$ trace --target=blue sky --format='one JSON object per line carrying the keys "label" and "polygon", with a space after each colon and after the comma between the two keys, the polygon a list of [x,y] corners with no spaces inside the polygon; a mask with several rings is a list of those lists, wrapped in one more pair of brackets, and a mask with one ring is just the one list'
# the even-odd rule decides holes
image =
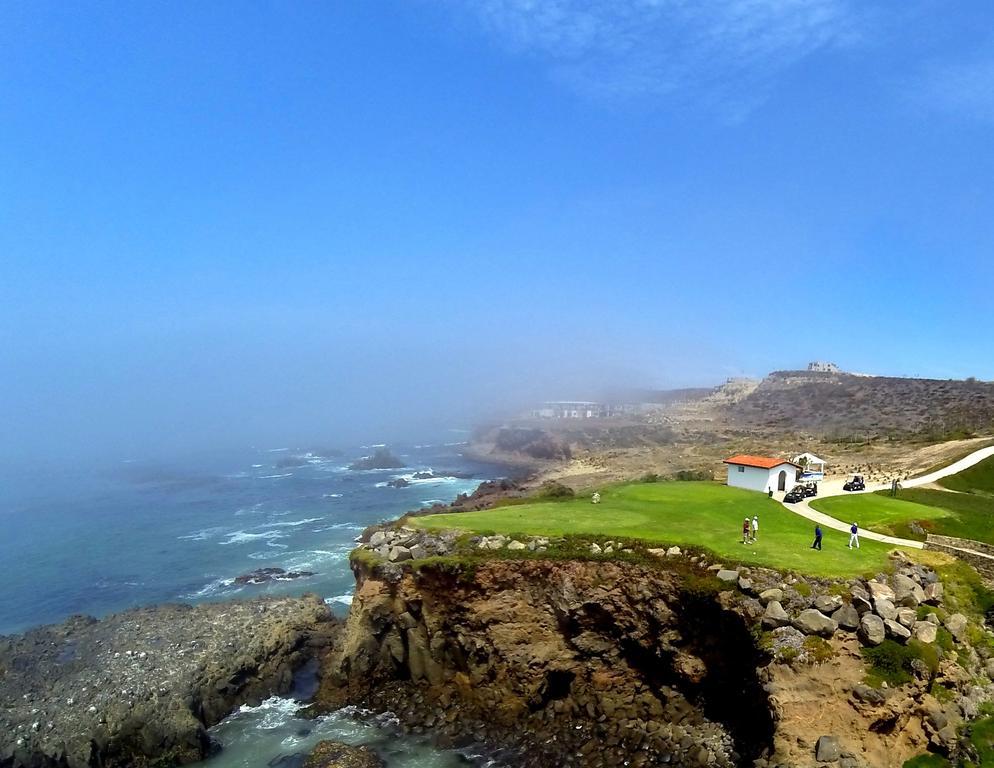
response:
{"label": "blue sky", "polygon": [[994,236],[994,10],[985,2],[851,2],[847,0],[593,0],[381,1],[360,3],[5,3],[0,10],[0,390],[6,454],[57,443],[129,451],[169,433],[178,443],[260,439],[425,427],[505,397],[576,396],[609,382],[665,386],[704,384],[829,358],[854,371],[930,376],[994,378],[991,336]]}

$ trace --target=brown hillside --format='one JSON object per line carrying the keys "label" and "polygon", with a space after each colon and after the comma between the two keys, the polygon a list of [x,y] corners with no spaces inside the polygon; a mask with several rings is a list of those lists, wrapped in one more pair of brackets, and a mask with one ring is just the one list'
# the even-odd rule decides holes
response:
{"label": "brown hillside", "polygon": [[801,431],[838,439],[853,437],[918,437],[939,439],[954,435],[987,431],[994,425],[994,383],[971,380],[947,380],[860,376],[841,373],[820,373],[804,371],[773,372],[748,396],[728,408],[729,420],[743,426],[768,428],[778,431]]}

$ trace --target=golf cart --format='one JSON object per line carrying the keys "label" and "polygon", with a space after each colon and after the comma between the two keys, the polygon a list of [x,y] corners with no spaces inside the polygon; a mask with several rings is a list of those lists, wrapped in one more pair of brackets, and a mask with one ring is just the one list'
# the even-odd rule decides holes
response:
{"label": "golf cart", "polygon": [[805,498],[816,497],[818,493],[817,483],[811,482],[807,482],[803,486],[799,486],[802,490]]}
{"label": "golf cart", "polygon": [[865,484],[862,475],[855,475],[852,480],[845,483],[843,487],[843,491],[861,491],[865,490]]}
{"label": "golf cart", "polygon": [[804,486],[797,485],[792,488],[784,497],[783,501],[786,503],[795,503],[801,501],[805,498]]}

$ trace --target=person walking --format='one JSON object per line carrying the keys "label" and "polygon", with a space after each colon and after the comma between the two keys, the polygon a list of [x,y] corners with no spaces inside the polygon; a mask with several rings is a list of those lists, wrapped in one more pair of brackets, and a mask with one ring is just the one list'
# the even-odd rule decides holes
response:
{"label": "person walking", "polygon": [[811,546],[812,549],[822,550],[822,531],[819,525],[816,524],[815,531],[815,536],[813,544]]}
{"label": "person walking", "polygon": [[752,542],[755,543],[757,539],[758,533],[759,528],[758,515],[754,515],[752,519],[751,526],[751,534]]}
{"label": "person walking", "polygon": [[850,533],[849,548],[852,549],[854,544],[857,549],[859,548],[858,526],[856,522],[853,522],[850,529]]}
{"label": "person walking", "polygon": [[742,543],[746,544],[750,543],[750,531],[751,527],[749,518],[747,516],[744,520],[742,527],[742,537],[743,535]]}

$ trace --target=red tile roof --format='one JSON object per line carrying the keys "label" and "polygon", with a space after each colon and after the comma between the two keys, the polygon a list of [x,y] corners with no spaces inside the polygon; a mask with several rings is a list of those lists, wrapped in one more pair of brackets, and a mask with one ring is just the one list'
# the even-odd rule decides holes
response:
{"label": "red tile roof", "polygon": [[723,463],[737,465],[741,465],[761,468],[770,469],[783,464],[789,464],[796,467],[794,463],[784,459],[764,457],[749,455],[737,455],[723,461]]}

